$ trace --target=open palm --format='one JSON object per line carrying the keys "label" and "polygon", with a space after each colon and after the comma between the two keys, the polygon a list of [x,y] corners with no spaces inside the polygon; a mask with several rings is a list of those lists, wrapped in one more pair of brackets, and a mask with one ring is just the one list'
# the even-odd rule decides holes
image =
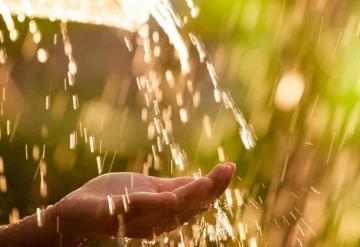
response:
{"label": "open palm", "polygon": [[117,235],[122,234],[127,237],[134,238],[147,238],[153,235],[172,230],[207,208],[216,198],[222,194],[230,182],[236,167],[230,163],[216,166],[205,178],[182,177],[171,179],[158,178],[135,173],[115,173],[105,174],[90,181],[77,190],[67,196],[55,205],[60,219],[60,231],[67,236],[75,235],[85,237],[92,237],[100,235]]}

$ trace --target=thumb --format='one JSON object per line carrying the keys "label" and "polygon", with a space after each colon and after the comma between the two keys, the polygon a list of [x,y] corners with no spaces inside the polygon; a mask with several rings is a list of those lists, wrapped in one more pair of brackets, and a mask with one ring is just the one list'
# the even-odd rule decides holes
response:
{"label": "thumb", "polygon": [[216,166],[216,167],[206,176],[212,180],[214,185],[213,188],[215,190],[216,196],[219,196],[223,193],[230,183],[232,178],[234,175],[236,169],[236,165],[233,163],[228,163],[224,164],[221,164]]}

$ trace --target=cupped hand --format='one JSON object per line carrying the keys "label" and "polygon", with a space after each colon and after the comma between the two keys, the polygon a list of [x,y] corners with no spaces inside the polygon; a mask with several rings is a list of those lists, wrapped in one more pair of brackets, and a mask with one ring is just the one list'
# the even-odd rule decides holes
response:
{"label": "cupped hand", "polygon": [[121,234],[131,238],[147,238],[166,231],[171,231],[202,211],[206,210],[213,201],[222,194],[229,184],[234,174],[235,164],[227,163],[215,167],[207,176],[198,178],[188,177],[182,177],[171,179],[158,178],[135,173],[111,173],[100,176],[90,181],[80,188],[67,196],[55,205],[59,221],[59,231],[68,236],[92,237],[102,235],[108,235],[113,236]]}

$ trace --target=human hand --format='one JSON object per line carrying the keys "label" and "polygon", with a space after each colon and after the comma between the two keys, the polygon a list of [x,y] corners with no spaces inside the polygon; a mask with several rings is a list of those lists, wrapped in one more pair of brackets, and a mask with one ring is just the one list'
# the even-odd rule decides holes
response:
{"label": "human hand", "polygon": [[[55,211],[59,218],[60,230],[65,236],[94,237],[101,235],[113,236],[121,234],[131,238],[148,238],[156,234],[173,230],[200,212],[206,210],[213,201],[222,194],[229,184],[235,172],[235,165],[228,163],[215,167],[207,176],[199,178],[187,177],[182,177],[171,179],[158,178],[135,173],[111,173],[100,176],[90,181],[77,190],[67,196],[55,205]],[[119,225],[119,218],[122,223]]]}

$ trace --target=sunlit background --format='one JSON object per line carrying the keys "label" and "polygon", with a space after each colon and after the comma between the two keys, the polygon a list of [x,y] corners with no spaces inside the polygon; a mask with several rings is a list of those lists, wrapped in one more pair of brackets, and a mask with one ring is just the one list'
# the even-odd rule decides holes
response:
{"label": "sunlit background", "polygon": [[[181,71],[181,59],[161,27],[152,16],[146,24],[125,30],[98,25],[25,18],[23,15],[13,16],[16,33],[10,31],[4,19],[0,19],[0,134],[0,223],[7,224],[34,212],[39,208],[54,203],[95,176],[111,171],[132,171],[157,176],[169,177],[205,174],[218,163],[226,161],[237,162],[237,171],[231,187],[222,199],[232,229],[214,241],[208,236],[196,243],[197,224],[183,227],[186,244],[217,244],[242,246],[360,246],[360,179],[359,175],[360,147],[359,117],[360,111],[360,2],[353,0],[261,0],[193,1],[171,1],[183,24],[179,31],[189,51],[190,72],[185,76]],[[187,33],[192,33],[202,40],[207,51],[205,60],[213,62],[222,89],[230,94],[249,124],[248,130],[256,134],[256,146],[252,149],[246,146],[239,133],[239,125],[230,111],[223,105],[217,103],[211,73]],[[143,74],[156,84],[152,93],[161,106],[159,115],[171,131],[171,137],[187,161],[174,164],[170,149],[158,138],[153,108],[148,107],[142,80]],[[112,240],[95,241],[92,246],[116,246]],[[211,224],[215,224],[214,209],[204,219]],[[180,241],[178,235],[174,232],[173,243]]]}

